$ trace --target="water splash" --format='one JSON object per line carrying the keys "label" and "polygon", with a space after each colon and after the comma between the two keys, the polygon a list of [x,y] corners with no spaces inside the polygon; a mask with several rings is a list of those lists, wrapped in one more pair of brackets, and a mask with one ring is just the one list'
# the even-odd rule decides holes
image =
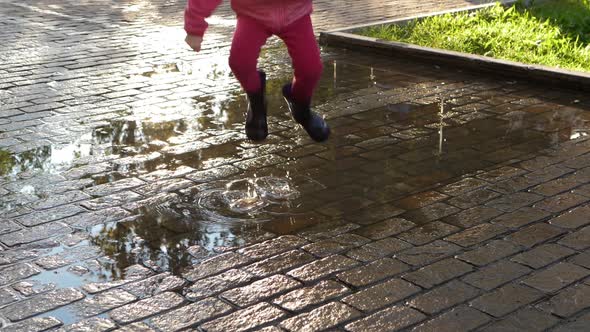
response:
{"label": "water splash", "polygon": [[[299,193],[288,178],[284,178],[269,176],[266,177],[241,179],[232,181],[226,184],[224,188],[215,188],[203,191],[198,194],[194,203],[198,212],[204,216],[207,220],[220,223],[233,222],[257,222],[268,221],[271,214],[281,214],[288,213],[291,201],[299,197]],[[272,212],[265,208],[273,206]]]}

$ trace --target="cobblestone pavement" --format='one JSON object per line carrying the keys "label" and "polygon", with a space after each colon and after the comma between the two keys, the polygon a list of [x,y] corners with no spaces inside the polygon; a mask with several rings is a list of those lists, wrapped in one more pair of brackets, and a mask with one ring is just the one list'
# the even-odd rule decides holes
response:
{"label": "cobblestone pavement", "polygon": [[[263,52],[261,63],[269,74],[270,138],[263,144],[248,143],[242,132],[244,100],[225,63],[233,21],[226,4],[213,20],[203,53],[190,53],[183,44],[181,1],[0,1],[0,331],[172,331],[183,329],[198,331],[377,331],[400,330],[425,331],[584,331],[590,323],[590,131],[590,99],[586,95],[502,79],[487,78],[443,68],[334,49],[323,49],[325,70],[315,103],[334,129],[328,144],[313,144],[288,116],[278,90],[289,79],[288,56],[274,39]],[[317,30],[471,4],[466,1],[315,1]]]}

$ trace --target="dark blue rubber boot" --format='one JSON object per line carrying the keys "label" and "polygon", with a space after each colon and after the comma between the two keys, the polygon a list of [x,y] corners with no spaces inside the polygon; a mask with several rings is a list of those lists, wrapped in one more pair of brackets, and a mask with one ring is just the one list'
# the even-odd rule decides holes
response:
{"label": "dark blue rubber boot", "polygon": [[261,91],[257,93],[247,93],[248,104],[245,129],[248,138],[255,141],[265,140],[268,134],[267,117],[267,107],[265,85],[266,87],[266,77],[265,72],[259,71],[261,82]]}
{"label": "dark blue rubber boot", "polygon": [[330,128],[322,117],[312,111],[310,105],[298,103],[292,99],[291,92],[291,84],[288,84],[283,87],[283,95],[288,105],[288,107],[295,121],[301,125],[312,139],[317,142],[324,142],[330,137]]}

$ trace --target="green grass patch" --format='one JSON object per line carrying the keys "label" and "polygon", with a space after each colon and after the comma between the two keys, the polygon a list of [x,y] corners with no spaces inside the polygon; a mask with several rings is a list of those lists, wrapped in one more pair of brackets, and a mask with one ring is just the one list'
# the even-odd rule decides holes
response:
{"label": "green grass patch", "polygon": [[502,59],[582,71],[590,71],[590,0],[554,0],[545,2],[536,2],[527,8],[520,4],[509,7],[505,7],[499,4],[471,13],[447,14],[413,21],[404,26],[392,25],[373,27],[362,30],[360,34],[381,39],[396,41],[443,49],[482,55]]}

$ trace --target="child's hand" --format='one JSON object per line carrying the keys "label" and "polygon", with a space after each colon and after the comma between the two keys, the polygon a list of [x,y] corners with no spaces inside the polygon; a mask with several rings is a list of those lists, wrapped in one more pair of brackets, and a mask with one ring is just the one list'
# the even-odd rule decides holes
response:
{"label": "child's hand", "polygon": [[201,49],[201,44],[203,40],[203,38],[202,36],[192,35],[187,35],[185,39],[185,41],[194,51],[199,52]]}

